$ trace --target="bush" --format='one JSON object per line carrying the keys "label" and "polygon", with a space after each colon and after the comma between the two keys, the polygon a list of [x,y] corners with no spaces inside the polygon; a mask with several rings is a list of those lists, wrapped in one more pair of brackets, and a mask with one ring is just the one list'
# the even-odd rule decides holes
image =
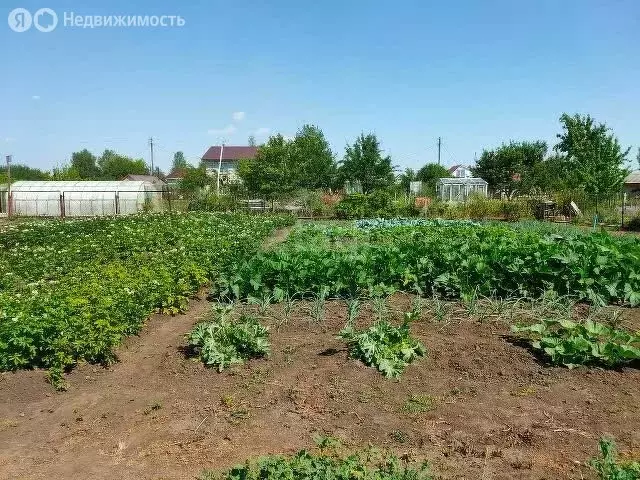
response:
{"label": "bush", "polygon": [[217,367],[219,372],[233,364],[241,364],[247,359],[263,357],[269,355],[268,328],[261,325],[255,317],[243,314],[236,322],[227,318],[230,312],[230,307],[219,307],[216,312],[219,318],[211,322],[204,322],[197,324],[187,336],[188,344],[207,366]]}
{"label": "bush", "polygon": [[356,194],[348,195],[337,204],[335,209],[337,217],[343,219],[386,218],[416,216],[418,211],[413,204],[404,197],[394,200],[393,196],[389,191],[383,190],[377,190],[369,194]]}
{"label": "bush", "polygon": [[227,195],[216,195],[208,194],[199,196],[191,200],[188,205],[188,210],[191,211],[225,212],[231,212],[238,211],[240,208],[235,198]]}

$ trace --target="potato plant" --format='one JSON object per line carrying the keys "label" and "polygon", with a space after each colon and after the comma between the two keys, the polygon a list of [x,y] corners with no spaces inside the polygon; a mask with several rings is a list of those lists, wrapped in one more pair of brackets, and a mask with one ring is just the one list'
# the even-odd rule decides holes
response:
{"label": "potato plant", "polygon": [[0,370],[40,367],[49,369],[51,380],[61,387],[62,373],[80,361],[108,363],[115,359],[113,350],[125,336],[138,332],[147,316],[155,310],[172,314],[184,310],[188,300],[200,287],[237,263],[245,261],[257,251],[263,239],[275,228],[293,222],[290,217],[192,213],[173,213],[13,225],[3,227],[0,233]]}
{"label": "potato plant", "polygon": [[341,455],[335,452],[326,452],[314,453],[306,451],[300,451],[292,456],[271,455],[239,465],[226,472],[218,473],[211,471],[204,471],[198,480],[317,480],[322,479],[345,480],[431,480],[427,463],[413,465],[399,459],[391,454],[364,451],[352,453],[348,455]]}

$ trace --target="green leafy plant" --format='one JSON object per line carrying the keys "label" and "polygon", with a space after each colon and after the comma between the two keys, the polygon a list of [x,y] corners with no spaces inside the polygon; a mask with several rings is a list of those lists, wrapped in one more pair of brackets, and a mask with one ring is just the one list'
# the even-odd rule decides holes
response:
{"label": "green leafy plant", "polygon": [[640,336],[612,328],[604,324],[588,320],[583,323],[579,323],[568,320],[547,320],[528,326],[516,325],[512,326],[512,332],[524,334],[530,341],[532,348],[540,351],[547,355],[553,364],[561,364],[571,368],[581,365],[600,364],[609,367],[615,367],[636,360],[640,360]]}
{"label": "green leafy plant", "polygon": [[383,318],[364,331],[357,331],[351,323],[340,331],[338,337],[342,339],[347,343],[350,354],[353,358],[357,358],[367,365],[375,367],[387,378],[398,378],[402,373],[407,365],[416,359],[425,355],[426,351],[424,345],[410,335],[410,324],[415,318],[414,314],[410,312],[404,314],[402,325],[396,327]]}
{"label": "green leafy plant", "polygon": [[600,456],[592,459],[589,463],[591,467],[595,470],[600,480],[636,480],[640,479],[640,462],[634,461],[635,462],[622,463],[618,461],[615,445],[613,441],[609,439],[601,439],[599,443],[600,451]]}
{"label": "green leafy plant", "polygon": [[318,480],[323,479],[346,480],[430,480],[428,463],[414,464],[401,460],[392,454],[379,452],[372,449],[353,453],[346,455],[342,455],[335,451],[334,442],[329,442],[318,454],[302,450],[292,456],[270,456],[248,461],[244,465],[239,465],[226,472],[218,473],[211,471],[205,471],[199,476],[199,480]]}
{"label": "green leafy plant", "polygon": [[277,288],[310,296],[323,286],[327,286],[330,295],[351,297],[374,292],[390,292],[399,290],[422,294],[428,291],[445,299],[455,299],[472,294],[481,299],[489,297],[537,299],[552,292],[558,296],[596,305],[621,304],[632,306],[640,305],[640,241],[631,237],[615,237],[605,233],[589,234],[568,228],[560,230],[526,224],[478,224],[471,222],[450,222],[436,221],[410,223],[392,221],[362,228],[329,227],[317,225],[307,226],[297,231],[275,249],[257,255],[234,271],[228,282],[243,298],[263,289],[273,291]]}
{"label": "green leafy plant", "polygon": [[268,328],[260,324],[255,317],[243,314],[235,321],[228,318],[229,310],[221,310],[219,314],[219,318],[210,322],[204,322],[197,324],[187,336],[188,344],[207,366],[216,367],[220,373],[233,364],[241,364],[247,359],[264,357],[269,354]]}
{"label": "green leafy plant", "polygon": [[115,361],[114,348],[127,336],[138,332],[146,318],[154,312],[173,314],[184,311],[190,298],[205,284],[220,277],[220,272],[233,271],[237,265],[248,260],[260,248],[262,241],[274,228],[292,224],[291,216],[255,216],[238,214],[174,213],[149,213],[111,218],[19,223],[0,226],[0,371],[33,368],[48,368],[49,381],[58,389],[65,388],[64,374],[81,361],[106,365]]}

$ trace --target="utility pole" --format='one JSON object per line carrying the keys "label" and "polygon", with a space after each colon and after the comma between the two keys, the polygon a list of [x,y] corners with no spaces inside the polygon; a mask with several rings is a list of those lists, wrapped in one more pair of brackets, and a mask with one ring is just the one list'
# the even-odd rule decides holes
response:
{"label": "utility pole", "polygon": [[9,187],[10,190],[11,180],[11,171],[10,169],[12,161],[12,155],[6,155],[7,174]]}
{"label": "utility pole", "polygon": [[218,169],[217,176],[217,187],[216,192],[218,197],[220,194],[220,181],[221,165],[223,156],[223,152],[225,144],[223,139],[221,146],[220,152]]}
{"label": "utility pole", "polygon": [[153,139],[151,136],[149,140],[150,150],[150,157],[151,171],[151,175],[154,175],[154,150]]}
{"label": "utility pole", "polygon": [[11,171],[10,169],[12,161],[12,155],[6,155],[7,173],[8,182],[7,201],[7,212],[8,216],[11,216],[12,212],[12,208],[11,201],[12,203],[11,188]]}
{"label": "utility pole", "polygon": [[438,148],[438,165],[442,164],[441,163],[441,137],[438,137],[438,144],[437,142]]}

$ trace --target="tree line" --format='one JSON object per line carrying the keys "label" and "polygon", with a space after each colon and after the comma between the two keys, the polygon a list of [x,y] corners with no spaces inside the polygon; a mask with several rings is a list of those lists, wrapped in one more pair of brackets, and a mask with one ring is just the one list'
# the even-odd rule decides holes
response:
{"label": "tree line", "polygon": [[[346,183],[359,186],[365,194],[381,189],[394,189],[399,193],[407,193],[411,181],[422,181],[424,195],[434,196],[438,178],[451,177],[447,168],[430,162],[418,170],[407,169],[398,174],[398,169],[384,152],[375,133],[363,133],[347,146],[341,159],[332,150],[321,129],[314,125],[304,125],[291,140],[277,133],[259,146],[256,158],[240,160],[237,173],[242,182],[229,187],[269,200],[288,197],[301,189],[329,191],[343,188]],[[490,192],[505,197],[566,191],[573,192],[581,191],[597,199],[604,199],[620,192],[625,177],[628,173],[629,148],[623,149],[609,128],[603,123],[597,123],[590,115],[561,115],[562,132],[557,135],[558,143],[550,150],[545,141],[511,141],[496,148],[484,150],[472,170],[474,175],[488,181]],[[85,149],[73,153],[69,164],[49,172],[21,165],[12,165],[12,178],[16,180],[119,180],[129,174],[145,174],[149,172],[143,159],[134,159],[107,149],[98,157]],[[197,167],[189,164],[182,152],[175,152],[172,169],[184,169],[185,174],[180,187],[186,191],[196,191],[204,187],[215,185],[216,179],[208,175],[203,164]],[[0,168],[0,184],[6,174],[5,169]],[[255,146],[255,139],[251,138],[249,143]],[[640,148],[637,159],[640,166]]]}
{"label": "tree line", "polygon": [[289,196],[298,190],[303,189],[328,191],[342,188],[348,183],[359,186],[363,193],[367,194],[380,189],[396,189],[400,192],[408,192],[410,181],[421,180],[429,185],[435,193],[435,183],[438,178],[451,176],[445,167],[429,163],[416,173],[409,169],[400,175],[396,175],[398,168],[392,164],[391,156],[385,154],[376,135],[372,133],[362,133],[351,144],[347,144],[342,158],[338,159],[332,150],[321,129],[313,125],[304,125],[296,134],[293,139],[287,139],[280,134],[271,136],[265,144],[260,146],[256,158],[239,161],[238,175],[249,193],[271,200]]}
{"label": "tree line", "polygon": [[[622,148],[618,140],[604,123],[598,123],[589,115],[573,115],[563,114],[560,118],[562,132],[557,135],[558,142],[549,153],[547,143],[543,141],[534,141],[510,142],[492,150],[484,150],[472,171],[474,175],[482,178],[488,182],[490,190],[510,198],[517,195],[522,195],[559,192],[583,192],[594,198],[596,202],[612,197],[620,192],[625,178],[628,174],[630,148]],[[640,149],[638,155],[638,163],[640,166]]]}
{"label": "tree line", "polygon": [[[48,171],[17,164],[11,166],[11,181],[26,180],[120,180],[130,174],[149,174],[149,169],[143,159],[134,159],[107,149],[98,157],[86,149],[72,153],[70,163]],[[1,167],[0,172],[0,183],[6,183],[7,179],[6,167]]]}

